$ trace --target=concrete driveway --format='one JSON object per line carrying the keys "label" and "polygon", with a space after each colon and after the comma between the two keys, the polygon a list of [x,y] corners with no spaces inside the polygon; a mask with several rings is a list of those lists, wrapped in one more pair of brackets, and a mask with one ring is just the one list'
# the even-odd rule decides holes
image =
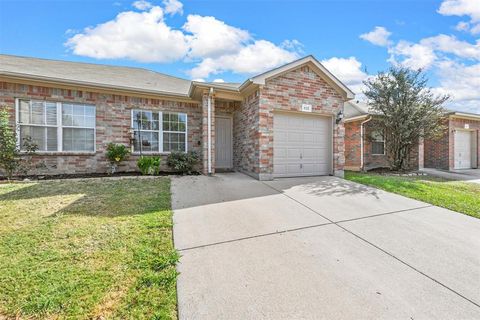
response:
{"label": "concrete driveway", "polygon": [[201,176],[174,178],[172,182],[174,217],[174,242],[182,257],[179,264],[178,295],[179,319],[441,319],[480,319],[480,220],[403,197],[332,177],[297,178],[260,182],[238,172],[210,177]]}
{"label": "concrete driveway", "polygon": [[461,169],[449,171],[437,169],[429,168],[425,168],[421,170],[430,175],[438,177],[452,180],[456,180],[480,184],[480,169]]}

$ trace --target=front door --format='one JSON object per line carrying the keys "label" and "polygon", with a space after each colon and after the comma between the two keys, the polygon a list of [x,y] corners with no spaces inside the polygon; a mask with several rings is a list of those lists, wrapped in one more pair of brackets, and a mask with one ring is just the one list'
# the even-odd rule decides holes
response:
{"label": "front door", "polygon": [[232,162],[233,155],[232,148],[232,119],[227,117],[216,117],[215,120],[215,167],[218,169],[230,169],[233,167]]}

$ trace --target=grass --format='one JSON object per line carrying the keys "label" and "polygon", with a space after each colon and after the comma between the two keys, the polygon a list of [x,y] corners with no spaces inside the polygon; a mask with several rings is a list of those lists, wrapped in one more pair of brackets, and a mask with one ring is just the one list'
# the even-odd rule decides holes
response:
{"label": "grass", "polygon": [[345,172],[345,179],[371,186],[408,197],[472,216],[480,219],[480,184],[469,183],[445,180],[428,176],[416,176],[408,177],[383,175],[372,173]]}
{"label": "grass", "polygon": [[0,318],[83,319],[167,319],[176,318],[176,274],[175,265],[179,257],[172,245],[172,225],[170,205],[170,182],[166,177],[146,180],[134,179],[111,180],[97,179],[68,181],[68,180],[23,184],[0,184]]}

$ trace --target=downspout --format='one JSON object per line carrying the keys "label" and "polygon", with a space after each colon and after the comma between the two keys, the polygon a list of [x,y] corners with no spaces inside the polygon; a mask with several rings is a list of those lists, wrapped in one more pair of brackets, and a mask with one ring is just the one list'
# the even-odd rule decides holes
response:
{"label": "downspout", "polygon": [[364,124],[368,122],[372,119],[370,116],[369,118],[362,122],[361,122],[360,126],[361,134],[361,152],[360,159],[361,163],[360,168],[362,172],[364,169]]}
{"label": "downspout", "polygon": [[213,93],[213,88],[210,88],[210,89],[207,102],[207,140],[208,138],[207,146],[208,154],[207,158],[208,164],[208,174],[211,175],[212,171],[211,147],[211,97]]}

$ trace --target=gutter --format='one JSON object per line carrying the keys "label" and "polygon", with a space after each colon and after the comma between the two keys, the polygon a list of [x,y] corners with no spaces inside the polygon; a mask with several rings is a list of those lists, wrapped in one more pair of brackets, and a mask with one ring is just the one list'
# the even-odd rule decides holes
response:
{"label": "gutter", "polygon": [[361,122],[360,126],[361,134],[361,152],[360,159],[361,163],[360,168],[363,172],[364,168],[364,124],[368,122],[372,119],[370,116],[369,118],[362,122]]}

